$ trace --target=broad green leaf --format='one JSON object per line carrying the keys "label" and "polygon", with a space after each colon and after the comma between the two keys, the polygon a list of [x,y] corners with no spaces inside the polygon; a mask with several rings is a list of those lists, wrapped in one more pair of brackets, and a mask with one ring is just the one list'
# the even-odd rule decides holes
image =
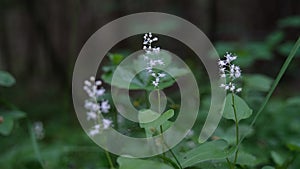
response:
{"label": "broad green leaf", "polygon": [[120,62],[121,64],[121,62],[124,58],[125,57],[121,54],[116,54],[118,53],[110,54],[112,53],[108,54],[108,56],[111,61],[114,65],[118,65]]}
{"label": "broad green leaf", "polygon": [[283,19],[279,20],[278,25],[281,27],[298,27],[299,29],[300,25],[300,16],[291,16],[287,17]]}
{"label": "broad green leaf", "polygon": [[4,135],[6,136],[10,134],[13,128],[13,124],[14,124],[13,118],[11,118],[3,116],[3,120],[4,119],[2,123],[0,125],[0,134]]}
{"label": "broad green leaf", "polygon": [[262,167],[262,169],[276,169],[274,167],[270,166],[266,166]]}
{"label": "broad green leaf", "polygon": [[4,111],[0,112],[0,116],[1,115],[5,117],[8,117],[16,120],[17,119],[23,118],[26,117],[26,113],[18,110],[10,110],[8,111]]}
{"label": "broad green leaf", "polygon": [[284,36],[284,32],[282,31],[275,31],[273,32],[269,35],[268,35],[266,39],[266,43],[267,43],[269,47],[272,47],[278,44],[283,40]]}
{"label": "broad green leaf", "polygon": [[235,147],[229,148],[229,146],[227,142],[223,140],[216,140],[214,141],[206,142],[202,144],[196,148],[185,153],[183,154],[185,155],[180,156],[179,160],[182,166],[185,167],[189,167],[202,162],[210,160],[215,160],[224,159],[228,157],[235,152]]}
{"label": "broad green leaf", "polygon": [[[256,157],[251,154],[248,153],[243,151],[239,151],[237,161],[236,163],[241,165],[254,166],[258,164],[258,161]],[[230,158],[232,162],[234,160],[234,156],[233,156]]]}
{"label": "broad green leaf", "polygon": [[4,135],[6,136],[10,134],[13,128],[14,122],[14,120],[21,119],[19,118],[23,118],[27,115],[24,112],[16,110],[10,110],[12,111],[8,111],[0,112],[0,116],[4,117],[3,118],[3,122],[0,125],[0,134]]}
{"label": "broad green leaf", "polygon": [[[155,112],[153,113],[153,111],[149,110],[144,111],[140,112],[140,127],[145,128],[153,127],[157,127],[163,124],[167,121],[174,116],[174,111],[173,109],[169,109],[169,110],[161,114],[161,115]],[[152,118],[153,120],[152,122],[152,119],[149,123],[149,120],[147,120]],[[150,117],[146,114],[151,114]],[[154,113],[155,113],[157,114],[154,115]],[[155,118],[155,120],[154,120],[153,118]]]}
{"label": "broad green leaf", "polygon": [[[215,132],[215,136],[219,137],[225,140],[230,144],[235,144],[236,140],[236,136],[235,125],[234,125],[230,127],[225,131],[224,131],[220,128]],[[245,136],[246,133],[248,137],[250,135],[254,132],[253,128],[249,128],[249,126],[247,125],[239,124],[239,132],[243,134],[240,134],[240,138]]]}
{"label": "broad green leaf", "polygon": [[[252,111],[248,106],[244,100],[238,96],[234,94],[233,93],[237,117],[237,121],[239,121],[243,119],[245,119],[251,116],[252,112]],[[235,122],[235,118],[234,111],[232,104],[233,106],[232,94],[228,94],[226,97],[226,101],[223,116],[224,118],[234,120]]]}
{"label": "broad green leaf", "polygon": [[287,146],[291,151],[295,151],[300,152],[300,143],[298,142],[294,142],[296,143],[288,143]]}
{"label": "broad green leaf", "polygon": [[132,79],[132,82],[130,78],[131,77],[133,77],[134,73],[135,72],[133,72],[127,68],[124,68],[119,66],[118,69],[120,69],[120,73],[115,77],[115,80],[112,84],[112,79],[113,73],[111,73],[103,74],[101,77],[103,80],[105,82],[112,85],[113,86],[124,89],[128,89],[128,86],[125,84],[130,84],[129,87],[129,89],[143,89],[145,88],[142,82],[141,82],[136,78]]}
{"label": "broad green leaf", "polygon": [[228,169],[228,164],[227,162],[215,161],[208,161],[200,163],[196,165],[194,166],[201,169]]}
{"label": "broad green leaf", "polygon": [[120,167],[118,168],[121,169],[172,169],[174,168],[170,166],[165,164],[158,161],[145,160],[139,159],[127,158],[123,157],[119,157],[117,160],[118,163]]}
{"label": "broad green leaf", "polygon": [[159,116],[160,118],[160,114],[149,109],[144,110],[140,111],[139,110],[139,114],[138,116],[140,125],[141,124],[146,123],[146,124],[152,122],[158,118]]}
{"label": "broad green leaf", "polygon": [[[280,45],[279,46],[277,49],[280,54],[284,55],[288,55],[292,49],[294,45],[294,42],[290,41],[288,41]],[[296,52],[296,56],[294,57],[299,57],[300,55],[300,50],[297,50]]]}
{"label": "broad green leaf", "polygon": [[11,86],[14,84],[15,84],[15,78],[9,73],[5,71],[1,71],[0,69],[0,86],[10,87]]}
{"label": "broad green leaf", "polygon": [[274,161],[277,165],[282,166],[284,163],[286,159],[286,158],[281,155],[283,154],[280,154],[274,151],[271,151],[271,156]]}
{"label": "broad green leaf", "polygon": [[248,89],[249,88],[256,90],[265,92],[269,90],[273,81],[274,80],[266,76],[262,75],[247,75],[245,76],[244,77],[245,85]]}
{"label": "broad green leaf", "polygon": [[164,131],[166,130],[173,125],[173,122],[172,122],[168,120],[174,116],[174,111],[175,110],[171,109],[165,112],[160,115],[160,114],[148,109],[149,110],[140,111],[139,114],[140,127],[145,129],[146,135],[146,137],[150,137],[160,132],[160,126],[162,126],[162,130]]}

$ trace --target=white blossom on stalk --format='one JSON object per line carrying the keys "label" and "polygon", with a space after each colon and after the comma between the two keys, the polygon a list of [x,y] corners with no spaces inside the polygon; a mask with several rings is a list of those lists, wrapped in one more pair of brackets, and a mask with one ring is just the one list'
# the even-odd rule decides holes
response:
{"label": "white blossom on stalk", "polygon": [[110,106],[108,102],[108,100],[102,100],[98,103],[98,97],[103,96],[105,92],[105,88],[101,87],[102,83],[99,79],[97,82],[93,76],[88,80],[84,80],[84,86],[83,88],[89,97],[89,98],[85,100],[84,106],[87,111],[87,120],[89,121],[93,121],[95,125],[89,130],[89,134],[90,136],[94,136],[98,134],[103,130],[107,129],[111,126],[112,122],[111,120],[103,118],[101,115],[103,113],[108,113],[110,108]]}
{"label": "white blossom on stalk", "polygon": [[145,50],[144,59],[145,60],[147,61],[147,65],[146,69],[149,74],[154,77],[154,81],[153,79],[152,84],[154,87],[158,87],[159,85],[160,79],[166,76],[166,74],[162,73],[155,72],[152,68],[158,65],[164,65],[164,64],[163,60],[156,57],[154,56],[160,52],[160,47],[152,47],[152,43],[158,41],[158,38],[153,36],[154,35],[150,32],[151,33],[146,33],[144,36],[143,49]]}
{"label": "white blossom on stalk", "polygon": [[239,66],[233,64],[232,62],[237,59],[237,56],[227,52],[224,56],[225,58],[224,60],[220,60],[218,61],[220,76],[222,78],[228,78],[229,82],[230,83],[221,84],[220,87],[225,89],[226,91],[228,90],[233,93],[237,93],[242,91],[242,88],[237,88],[235,83],[234,82],[236,79],[241,77],[241,70]]}

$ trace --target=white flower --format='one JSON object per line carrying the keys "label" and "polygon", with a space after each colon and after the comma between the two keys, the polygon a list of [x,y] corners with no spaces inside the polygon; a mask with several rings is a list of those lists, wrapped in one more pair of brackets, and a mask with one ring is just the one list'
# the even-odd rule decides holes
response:
{"label": "white flower", "polygon": [[89,135],[92,137],[100,133],[99,129],[93,128],[89,131]]}
{"label": "white flower", "polygon": [[103,125],[103,129],[108,129],[112,123],[112,121],[107,119],[103,119],[102,121]]}
{"label": "white flower", "polygon": [[242,88],[238,88],[237,90],[236,88],[236,92],[241,92],[242,90]]}
{"label": "white flower", "polygon": [[40,121],[36,121],[38,122],[34,122],[33,125],[33,130],[36,137],[36,138],[40,140],[44,138],[45,134],[44,127],[43,128],[43,123]]}
{"label": "white flower", "polygon": [[225,78],[228,77],[229,83],[227,84],[221,84],[220,87],[230,91],[234,93],[237,93],[242,91],[242,88],[236,88],[236,84],[234,83],[235,79],[240,78],[241,76],[241,71],[240,67],[233,64],[231,63],[238,58],[237,57],[237,56],[227,52],[224,56],[225,58],[225,60],[220,60],[218,61],[220,76],[221,78]]}
{"label": "white flower", "polygon": [[109,113],[108,112],[110,108],[110,106],[107,99],[106,101],[102,101],[101,104],[101,111],[105,113]]}
{"label": "white flower", "polygon": [[165,77],[167,75],[164,73],[158,73],[158,77]]}
{"label": "white flower", "polygon": [[87,112],[87,120],[97,120],[97,114],[96,113],[91,111],[92,112]]}
{"label": "white flower", "polygon": [[143,45],[143,50],[145,50],[144,59],[144,60],[148,61],[146,69],[148,73],[150,73],[151,76],[155,78],[156,79],[152,81],[152,85],[153,83],[154,87],[158,87],[159,86],[160,78],[166,77],[164,73],[158,73],[153,70],[154,67],[156,66],[160,66],[165,64],[163,60],[161,59],[155,58],[155,54],[158,54],[160,51],[160,47],[154,47],[153,48],[152,43],[158,41],[158,39],[157,37],[153,37],[153,35],[150,31],[150,33],[146,33],[143,38],[144,38]]}
{"label": "white flower", "polygon": [[[95,125],[90,129],[89,134],[91,136],[96,136],[94,135],[101,133],[99,132],[106,129],[111,125],[112,121],[106,119],[101,116],[101,113],[108,113],[110,108],[110,104],[109,104],[108,100],[103,100],[98,102],[98,97],[104,95],[105,91],[105,90],[102,86],[101,88],[102,82],[99,80],[96,81],[95,77],[91,76],[89,80],[84,81],[84,86],[83,88],[89,97],[89,98],[85,100],[84,107],[88,110],[86,114],[87,116],[87,120],[90,121],[94,121]],[[100,125],[99,123],[99,119],[101,120]]]}

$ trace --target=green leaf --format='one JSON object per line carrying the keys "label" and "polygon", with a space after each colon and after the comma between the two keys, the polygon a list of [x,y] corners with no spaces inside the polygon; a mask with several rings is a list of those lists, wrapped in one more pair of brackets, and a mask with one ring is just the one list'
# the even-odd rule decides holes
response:
{"label": "green leaf", "polygon": [[[141,128],[158,127],[165,123],[167,121],[174,116],[174,111],[173,109],[169,109],[169,110],[165,112],[161,115],[148,109],[149,110],[141,111],[139,115],[140,122],[140,126]],[[152,115],[147,115],[150,114]],[[155,117],[155,121],[154,119]]]}
{"label": "green leaf", "polygon": [[262,169],[276,169],[274,167],[270,166],[266,166],[262,167]]}
{"label": "green leaf", "polygon": [[289,16],[289,17],[279,20],[278,25],[281,27],[300,27],[300,16]]}
{"label": "green leaf", "polygon": [[139,159],[127,158],[123,157],[119,157],[117,160],[118,163],[120,167],[118,168],[121,169],[173,169],[172,167],[158,161],[145,160]]}
{"label": "green leaf", "polygon": [[[282,44],[277,48],[278,52],[282,55],[288,55],[292,49],[294,45],[294,42],[292,41],[288,41]],[[300,55],[300,51],[298,51],[300,50],[296,51],[296,56],[294,57],[299,57]]]}
{"label": "green leaf", "polygon": [[[233,94],[236,111],[237,117],[237,122],[238,122],[243,119],[245,119],[251,116],[252,112],[252,109],[249,108],[247,104],[243,99],[238,96],[234,94]],[[232,99],[232,94],[228,94],[226,97],[226,101],[223,116],[224,118],[234,120],[235,122],[235,118]]]}
{"label": "green leaf", "polygon": [[115,78],[115,80],[112,84],[112,79],[113,73],[107,73],[102,75],[101,77],[103,80],[105,82],[112,85],[113,86],[124,89],[128,89],[128,86],[125,84],[130,84],[129,87],[129,89],[143,89],[145,88],[143,84],[139,79],[135,78],[130,81],[130,76],[131,78],[134,74],[135,73],[131,70],[130,69],[119,66],[118,68],[120,71],[120,72]]}
{"label": "green leaf", "polygon": [[282,166],[284,163],[286,159],[280,154],[274,151],[271,151],[271,156],[274,161],[277,165]]}
{"label": "green leaf", "polygon": [[[256,157],[251,154],[248,153],[243,151],[239,151],[238,156],[237,162],[236,163],[240,165],[254,166],[258,164],[258,161]],[[234,156],[233,156],[230,158],[232,162],[234,160]]]}
{"label": "green leaf", "polygon": [[273,32],[269,35],[268,35],[266,39],[266,43],[267,43],[269,47],[273,47],[278,44],[282,41],[284,37],[284,33],[281,31],[275,31]]}
{"label": "green leaf", "polygon": [[235,149],[235,147],[233,147],[229,149],[229,146],[227,142],[223,140],[214,140],[216,141],[206,142],[202,144],[196,148],[187,152],[179,158],[179,160],[182,166],[185,167],[189,167],[202,162],[210,160],[215,160],[224,159],[234,153]]}
{"label": "green leaf", "polygon": [[274,80],[269,77],[264,75],[246,75],[245,77],[244,75],[245,87],[250,88],[256,90],[265,92],[269,90],[273,81]]}
{"label": "green leaf", "polygon": [[146,135],[146,137],[150,137],[160,132],[160,126],[162,126],[163,131],[167,130],[168,128],[172,126],[173,122],[172,122],[168,120],[174,116],[174,111],[175,110],[171,109],[161,114],[155,112],[149,109],[146,110],[142,111],[139,112],[139,115],[140,127],[145,129]]}
{"label": "green leaf", "polygon": [[198,169],[198,168],[203,169],[228,169],[228,164],[227,162],[211,161],[205,161],[207,162],[203,162],[196,165],[194,166]]}
{"label": "green leaf", "polygon": [[141,124],[145,123],[146,124],[150,122],[152,122],[158,118],[159,116],[160,118],[160,114],[149,109],[144,110],[140,111],[139,110],[139,114],[138,116],[140,125]]}
{"label": "green leaf", "polygon": [[9,118],[3,117],[4,120],[3,121],[0,125],[0,134],[1,134],[6,136],[10,134],[13,128],[13,126],[14,122],[12,118]]}
{"label": "green leaf", "polygon": [[109,55],[108,53],[108,56],[111,62],[115,65],[117,65],[121,63],[121,62],[124,58],[125,57],[121,54],[113,53],[115,54],[110,53]]}
{"label": "green leaf", "polygon": [[1,71],[0,69],[0,86],[8,87],[12,86],[16,82],[14,77],[9,73],[5,71]]}
{"label": "green leaf", "polygon": [[300,143],[298,142],[294,142],[296,143],[289,143],[288,142],[287,147],[292,151],[300,152]]}
{"label": "green leaf", "polygon": [[[224,131],[220,128],[216,131],[215,136],[219,137],[225,140],[230,144],[235,144],[236,140],[236,136],[235,125],[234,125],[230,127],[225,131]],[[254,130],[247,125],[239,124],[239,132],[244,134],[241,134],[240,137],[241,138],[245,136],[245,134],[247,134],[246,136],[248,136],[252,134]]]}
{"label": "green leaf", "polygon": [[5,117],[8,117],[16,120],[17,119],[23,118],[26,117],[26,113],[22,111],[16,110],[10,110],[8,111],[2,111],[0,114],[1,115]]}
{"label": "green leaf", "polygon": [[25,113],[21,111],[16,110],[12,110],[10,111],[5,111],[0,113],[0,117],[1,116],[3,117],[3,121],[0,125],[0,134],[4,135],[6,136],[10,134],[13,128],[14,123],[14,119],[15,120],[26,117],[26,113]]}

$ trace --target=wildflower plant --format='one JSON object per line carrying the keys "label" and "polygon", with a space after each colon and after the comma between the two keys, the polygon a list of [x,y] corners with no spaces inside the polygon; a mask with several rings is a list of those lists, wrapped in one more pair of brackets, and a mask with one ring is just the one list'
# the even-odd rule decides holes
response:
{"label": "wildflower plant", "polygon": [[[203,143],[198,143],[193,140],[195,131],[191,131],[188,136],[186,144],[189,149],[184,151],[170,148],[165,142],[162,133],[166,131],[173,123],[172,118],[176,115],[173,109],[159,111],[161,102],[160,91],[167,87],[172,86],[174,79],[186,74],[186,70],[178,68],[170,64],[171,60],[169,55],[159,47],[152,45],[159,40],[151,33],[146,33],[143,37],[143,53],[132,61],[132,66],[123,66],[121,61],[126,58],[116,55],[110,55],[110,59],[114,65],[103,69],[104,73],[102,76],[103,81],[121,90],[129,87],[124,83],[128,83],[127,74],[137,74],[135,78],[130,82],[129,90],[145,90],[146,94],[157,92],[154,99],[158,102],[158,108],[154,110],[149,108],[149,104],[140,104],[138,118],[139,127],[144,131],[146,137],[161,136],[156,138],[154,143],[157,147],[162,149],[162,154],[153,159],[134,159],[123,157],[118,157],[117,162],[120,169],[137,169],[142,165],[149,168],[178,169],[188,168],[196,166],[202,168],[228,168],[233,169],[257,164],[257,162],[252,154],[241,148],[242,141],[247,137],[257,118],[265,106],[294,54],[291,54],[281,70],[261,107],[258,111],[250,125],[245,124],[241,124],[241,120],[249,118],[252,114],[252,110],[247,104],[238,94],[244,92],[239,82],[242,76],[242,72],[240,67],[234,63],[238,59],[237,55],[227,52],[222,59],[217,62],[220,74],[220,78],[224,78],[226,82],[220,85],[227,93],[223,114],[223,118],[235,123],[228,129],[234,129],[234,135],[228,133],[231,131],[219,132],[212,136],[210,141]],[[102,87],[102,82],[92,77],[84,82],[84,89],[88,96],[84,104],[87,111],[86,115],[86,119],[94,124],[89,131],[89,136],[94,136],[111,127],[112,127],[113,121],[102,116],[106,114],[110,115],[111,107],[107,100],[101,99],[106,90]],[[112,74],[118,69],[115,67],[121,67],[122,74],[113,81]],[[116,164],[112,159],[106,150],[106,155],[111,169],[114,169]],[[165,70],[171,70],[175,76],[171,77]],[[151,122],[147,121],[149,117],[155,117]],[[300,40],[298,40],[298,48],[300,45]],[[141,66],[144,71],[140,72]],[[144,101],[148,99],[147,94]],[[166,69],[158,69],[162,67]]]}
{"label": "wildflower plant", "polygon": [[102,84],[103,83],[99,80],[95,80],[95,77],[91,76],[89,80],[85,80],[83,90],[87,93],[88,97],[89,98],[85,100],[84,106],[87,111],[87,120],[89,121],[93,121],[94,126],[90,129],[89,134],[91,136],[95,136],[95,135],[100,133],[104,130],[108,129],[111,125],[112,121],[103,117],[103,114],[109,113],[110,105],[107,100],[98,100],[100,97],[104,95],[105,91],[105,89],[101,86]]}
{"label": "wildflower plant", "polygon": [[157,39],[159,38],[153,36],[151,32],[149,33],[147,33],[144,35],[143,50],[145,50],[145,53],[144,58],[147,63],[146,71],[154,78],[151,83],[155,86],[153,87],[158,87],[159,85],[160,79],[165,77],[167,75],[164,73],[160,73],[154,70],[153,69],[154,66],[159,65],[164,65],[164,61],[160,58],[157,58],[156,56],[160,51],[160,47],[152,47],[152,43],[159,40]]}
{"label": "wildflower plant", "polygon": [[220,87],[224,88],[227,91],[229,91],[233,93],[238,93],[242,91],[242,88],[237,88],[236,85],[238,85],[234,82],[237,80],[241,77],[241,71],[240,67],[234,64],[233,65],[233,61],[237,59],[237,56],[227,52],[225,56],[224,55],[225,59],[223,60],[219,60],[218,62],[220,74],[221,79],[222,78],[227,78],[228,83],[224,84],[220,84],[222,85]]}

